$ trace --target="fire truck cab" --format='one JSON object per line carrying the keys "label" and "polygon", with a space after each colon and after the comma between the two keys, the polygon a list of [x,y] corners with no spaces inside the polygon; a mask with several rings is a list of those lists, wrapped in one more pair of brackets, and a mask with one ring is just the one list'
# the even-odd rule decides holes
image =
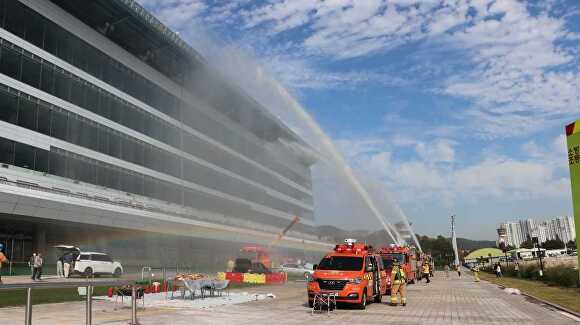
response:
{"label": "fire truck cab", "polygon": [[373,251],[371,247],[360,243],[356,243],[357,240],[347,239],[344,244],[339,244],[329,253],[325,256],[315,268],[313,275],[309,278],[308,287],[308,296],[309,306],[313,306],[313,300],[316,294],[323,293],[332,293],[336,294],[336,303],[344,303],[356,304],[362,309],[366,308],[366,303],[373,299],[376,302],[380,302],[387,289],[387,283],[390,279],[384,269],[380,255]]}
{"label": "fire truck cab", "polygon": [[[381,248],[379,251],[384,266],[387,273],[390,275],[392,269],[393,261],[397,260],[402,267],[407,277],[407,283],[415,283],[418,274],[417,267],[417,253],[415,248],[406,246],[391,245]],[[388,291],[390,291],[390,287],[389,285]]]}

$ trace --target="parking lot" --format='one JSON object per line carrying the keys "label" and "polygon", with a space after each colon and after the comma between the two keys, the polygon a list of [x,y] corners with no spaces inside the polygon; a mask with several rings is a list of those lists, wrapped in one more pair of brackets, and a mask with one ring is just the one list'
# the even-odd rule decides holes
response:
{"label": "parking lot", "polygon": [[[520,295],[509,295],[495,285],[486,282],[474,283],[471,277],[465,276],[460,279],[454,274],[448,279],[438,273],[430,285],[418,284],[409,286],[409,304],[405,307],[400,306],[394,307],[384,304],[370,304],[366,310],[348,309],[341,308],[330,314],[323,313],[312,315],[306,304],[305,295],[305,283],[294,282],[284,286],[272,286],[242,289],[235,292],[262,293],[273,293],[277,298],[234,304],[226,304],[208,307],[203,305],[175,308],[149,308],[139,311],[139,320],[141,324],[301,324],[307,323],[334,324],[382,324],[386,323],[407,324],[555,324],[576,324],[580,320]],[[33,324],[49,325],[54,324],[84,324],[84,304],[80,302],[33,306]],[[96,300],[93,309],[93,324],[126,324],[130,316],[130,309],[110,302]],[[24,321],[24,308],[0,308],[0,324],[18,324]]]}

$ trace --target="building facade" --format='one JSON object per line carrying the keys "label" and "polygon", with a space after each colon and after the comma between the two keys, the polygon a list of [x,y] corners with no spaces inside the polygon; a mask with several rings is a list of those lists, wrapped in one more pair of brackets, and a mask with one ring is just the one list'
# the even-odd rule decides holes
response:
{"label": "building facade", "polygon": [[525,241],[532,238],[537,237],[540,243],[546,242],[548,240],[555,240],[559,239],[565,243],[576,240],[576,236],[574,218],[570,216],[565,216],[561,217],[556,217],[543,221],[532,219],[519,220],[518,222],[512,222],[502,223],[499,227],[506,230],[507,241],[510,246],[517,248]]}
{"label": "building facade", "polygon": [[214,73],[198,53],[132,0],[0,0],[0,164],[0,234],[9,245],[14,238],[22,238],[22,243],[17,249],[25,256],[30,249],[43,250],[64,240],[93,243],[110,241],[88,231],[79,239],[78,230],[98,226],[101,232],[125,231],[242,242],[267,242],[296,216],[302,218],[281,245],[290,248],[318,248],[325,247],[315,235],[310,167],[315,161],[310,149],[302,140],[251,98]]}

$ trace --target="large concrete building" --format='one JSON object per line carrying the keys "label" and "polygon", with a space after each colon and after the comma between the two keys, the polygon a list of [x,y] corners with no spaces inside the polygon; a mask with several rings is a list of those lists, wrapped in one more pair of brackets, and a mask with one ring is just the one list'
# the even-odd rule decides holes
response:
{"label": "large concrete building", "polygon": [[500,224],[500,228],[505,229],[507,241],[510,246],[517,248],[519,248],[521,243],[536,236],[540,243],[546,242],[548,240],[561,240],[565,243],[576,240],[576,235],[574,218],[570,216],[563,216],[561,217],[556,217],[543,221],[532,219],[519,220],[518,222],[509,222]]}
{"label": "large concrete building", "polygon": [[[315,161],[309,148],[302,140],[251,98],[213,72],[197,52],[132,0],[0,0],[0,189],[0,241],[5,242],[14,260],[25,260],[33,250],[47,251],[54,244],[73,244],[110,251],[134,262],[161,257],[165,263],[195,255],[196,259],[208,258],[220,243],[267,243],[297,215],[302,220],[281,243],[282,248],[301,250],[327,248],[315,235],[310,167]],[[130,243],[131,237],[149,239]]]}

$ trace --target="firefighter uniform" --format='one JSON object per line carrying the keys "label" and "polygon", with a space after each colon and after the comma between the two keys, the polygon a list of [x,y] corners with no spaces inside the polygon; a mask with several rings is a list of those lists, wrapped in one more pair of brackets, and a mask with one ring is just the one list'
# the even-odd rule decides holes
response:
{"label": "firefighter uniform", "polygon": [[426,261],[425,261],[422,266],[422,278],[426,279],[427,283],[430,283],[430,267],[428,262]]}
{"label": "firefighter uniform", "polygon": [[406,275],[404,269],[400,267],[399,262],[395,260],[393,264],[393,268],[391,274],[391,281],[392,285],[391,290],[391,299],[390,303],[394,306],[398,304],[398,300],[397,293],[400,293],[401,297],[401,303],[404,307],[406,304]]}
{"label": "firefighter uniform", "polygon": [[479,266],[476,266],[472,269],[473,273],[475,282],[480,282],[479,273],[480,269],[479,271]]}

